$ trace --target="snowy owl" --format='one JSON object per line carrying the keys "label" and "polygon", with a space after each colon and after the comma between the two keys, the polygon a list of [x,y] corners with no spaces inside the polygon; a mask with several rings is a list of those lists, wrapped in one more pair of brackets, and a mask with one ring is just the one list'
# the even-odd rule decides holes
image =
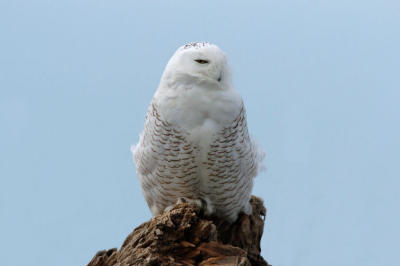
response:
{"label": "snowy owl", "polygon": [[251,214],[250,197],[254,178],[262,166],[264,153],[249,136],[247,126],[245,108],[241,97],[232,84],[231,72],[224,52],[217,46],[206,42],[188,43],[179,48],[168,62],[163,74],[158,88],[147,111],[144,128],[137,145],[132,147],[133,157],[142,186],[142,190],[153,216],[160,214],[181,200],[196,203],[204,208],[205,214],[217,216],[234,223],[240,212]]}

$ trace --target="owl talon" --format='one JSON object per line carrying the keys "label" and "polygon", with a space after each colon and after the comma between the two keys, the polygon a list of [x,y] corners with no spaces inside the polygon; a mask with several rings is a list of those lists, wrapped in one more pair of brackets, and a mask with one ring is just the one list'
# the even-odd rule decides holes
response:
{"label": "owl talon", "polygon": [[207,210],[207,205],[208,205],[206,200],[205,200],[201,198],[200,200],[201,202],[201,207],[203,210]]}
{"label": "owl talon", "polygon": [[165,208],[163,212],[167,212],[174,208],[176,205],[181,204],[186,204],[184,203],[192,204],[199,207],[200,208],[202,212],[207,212],[207,202],[203,199],[192,199],[184,197],[179,197],[176,203]]}
{"label": "owl talon", "polygon": [[177,204],[182,203],[187,203],[187,201],[184,197],[180,197],[177,202]]}
{"label": "owl talon", "polygon": [[180,197],[180,199],[179,197],[176,204],[187,203],[195,205],[200,207],[201,209],[203,206],[202,200],[197,200],[184,197]]}

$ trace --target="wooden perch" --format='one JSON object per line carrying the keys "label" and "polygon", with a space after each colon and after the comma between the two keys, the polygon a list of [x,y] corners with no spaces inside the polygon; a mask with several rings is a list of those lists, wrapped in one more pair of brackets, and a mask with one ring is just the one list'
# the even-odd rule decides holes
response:
{"label": "wooden perch", "polygon": [[260,254],[260,243],[262,235],[266,210],[261,199],[254,196],[250,200],[253,210],[250,216],[241,214],[235,223],[229,224],[217,218],[204,217],[199,207],[186,203],[178,204],[169,211],[153,218],[135,229],[125,240],[120,250],[114,249],[99,251],[87,266],[120,266],[143,265],[260,265],[269,266]]}

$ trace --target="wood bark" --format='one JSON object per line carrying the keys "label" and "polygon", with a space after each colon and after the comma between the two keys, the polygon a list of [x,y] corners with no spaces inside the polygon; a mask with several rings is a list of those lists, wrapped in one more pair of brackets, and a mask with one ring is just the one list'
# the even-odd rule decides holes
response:
{"label": "wood bark", "polygon": [[153,218],[139,226],[128,236],[119,250],[115,248],[107,250],[99,251],[89,263],[88,266],[120,266],[143,265],[244,265],[260,265],[265,266],[269,265],[260,254],[261,250],[260,245],[266,214],[266,210],[261,199],[254,196],[250,200],[253,210],[251,215],[240,214],[238,219],[235,223],[231,224],[214,217],[205,217],[199,207],[186,203],[178,204],[169,211]]}

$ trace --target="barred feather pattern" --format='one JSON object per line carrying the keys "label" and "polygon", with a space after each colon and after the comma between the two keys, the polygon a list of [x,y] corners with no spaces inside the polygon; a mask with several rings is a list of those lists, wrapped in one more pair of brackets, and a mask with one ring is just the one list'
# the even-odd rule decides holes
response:
{"label": "barred feather pattern", "polygon": [[[231,222],[235,221],[240,212],[251,214],[251,208],[249,201],[253,184],[253,178],[258,174],[264,154],[257,146],[249,136],[247,127],[245,109],[243,103],[237,117],[232,122],[230,126],[221,127],[219,131],[213,133],[213,139],[209,145],[204,147],[199,147],[195,144],[190,142],[190,134],[177,126],[165,121],[157,110],[156,104],[152,102],[146,116],[145,127],[138,144],[133,151],[138,175],[142,185],[142,191],[153,215],[161,213],[168,207],[176,203],[180,197],[207,202],[206,214],[222,217]],[[200,156],[205,152],[207,156]]]}
{"label": "barred feather pattern", "polygon": [[249,136],[248,132],[244,106],[242,105],[240,113],[230,126],[225,128],[217,134],[215,141],[211,145],[208,153],[207,162],[202,163],[207,165],[207,171],[209,179],[209,189],[204,192],[210,199],[213,204],[216,211],[231,221],[236,220],[238,213],[242,211],[247,214],[251,214],[251,207],[249,202],[253,185],[253,179],[257,174],[259,168],[259,164],[263,158],[263,152],[259,153],[256,146]]}
{"label": "barred feather pattern", "polygon": [[196,176],[198,166],[196,162],[196,154],[197,148],[192,145],[186,140],[185,133],[183,132],[166,121],[162,120],[153,102],[147,112],[144,130],[140,138],[139,143],[133,152],[139,178],[141,181],[143,194],[154,216],[161,213],[167,207],[176,203],[178,197],[195,198],[200,198],[199,187],[199,181]]}

